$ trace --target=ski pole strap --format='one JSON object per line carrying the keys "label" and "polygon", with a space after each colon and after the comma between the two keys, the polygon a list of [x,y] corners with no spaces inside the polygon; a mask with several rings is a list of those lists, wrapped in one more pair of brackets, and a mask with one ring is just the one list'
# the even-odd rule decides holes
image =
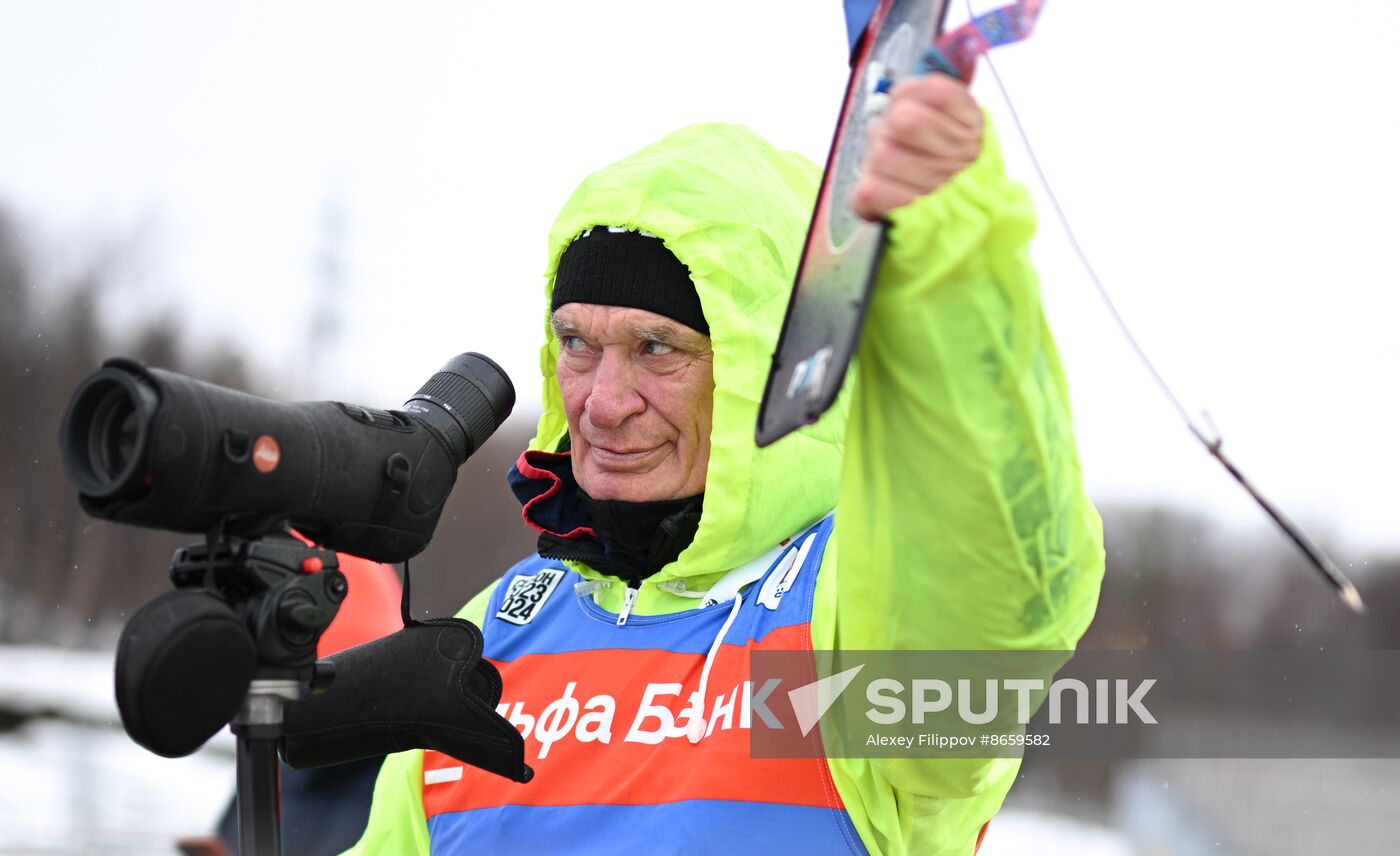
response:
{"label": "ski pole strap", "polygon": [[977,57],[995,47],[1023,40],[1032,34],[1044,0],[1019,0],[977,17],[950,32],[942,34],[921,58],[922,73],[941,72],[953,76],[970,83],[974,71]]}

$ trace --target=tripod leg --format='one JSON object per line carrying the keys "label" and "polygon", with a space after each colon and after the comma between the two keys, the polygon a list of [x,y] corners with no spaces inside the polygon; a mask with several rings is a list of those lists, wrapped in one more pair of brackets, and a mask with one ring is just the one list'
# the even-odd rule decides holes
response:
{"label": "tripod leg", "polygon": [[239,832],[239,856],[280,856],[280,812],[279,771],[275,738],[255,738],[238,734],[236,754]]}

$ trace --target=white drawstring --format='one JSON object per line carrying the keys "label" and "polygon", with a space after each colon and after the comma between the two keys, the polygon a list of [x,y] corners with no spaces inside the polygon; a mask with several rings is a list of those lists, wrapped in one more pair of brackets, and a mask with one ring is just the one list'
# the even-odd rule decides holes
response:
{"label": "white drawstring", "polygon": [[715,659],[731,626],[737,617],[743,602],[742,588],[763,577],[789,546],[783,543],[753,560],[729,572],[703,595],[702,608],[731,600],[733,604],[725,621],[714,639],[703,664],[697,695],[699,712],[691,721],[687,735],[691,743],[696,743],[704,737],[705,725],[704,711],[709,677]]}
{"label": "white drawstring", "polygon": [[733,605],[723,625],[713,641],[704,663],[697,692],[699,712],[691,721],[687,735],[691,743],[697,743],[705,736],[706,724],[704,714],[706,694],[710,672],[716,655],[741,608],[743,601],[742,595],[736,595],[733,599]]}

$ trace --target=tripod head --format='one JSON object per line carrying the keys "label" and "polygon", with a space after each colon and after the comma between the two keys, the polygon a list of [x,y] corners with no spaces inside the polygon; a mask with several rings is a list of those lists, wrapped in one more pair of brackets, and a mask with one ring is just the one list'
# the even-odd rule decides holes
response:
{"label": "tripod head", "polygon": [[274,531],[255,538],[212,537],[176,551],[170,570],[176,590],[162,594],[135,614],[124,629],[117,656],[117,696],[124,726],[136,742],[167,758],[190,754],[227,723],[236,735],[239,835],[244,853],[278,854],[278,752],[295,768],[343,763],[416,747],[434,749],[516,781],[530,780],[521,733],[495,710],[503,688],[498,672],[485,658],[480,629],[455,617],[415,621],[408,617],[405,572],[404,630],[317,661],[316,645],[349,590],[334,553],[305,544],[285,531]]}
{"label": "tripod head", "polygon": [[173,557],[169,575],[177,589],[203,587],[221,597],[242,616],[255,641],[259,665],[271,669],[303,670],[315,663],[317,640],[332,620],[349,590],[346,578],[339,570],[335,552],[307,545],[285,531],[251,539],[228,538],[180,548]]}
{"label": "tripod head", "polygon": [[125,729],[137,743],[164,757],[177,757],[191,753],[237,715],[254,681],[278,681],[278,695],[293,699],[329,680],[325,671],[317,678],[316,642],[335,615],[349,588],[333,552],[306,545],[286,531],[276,530],[254,538],[233,538],[213,534],[206,542],[177,549],[169,570],[175,590],[159,596],[136,613],[124,628],[118,650],[116,669],[117,702]]}

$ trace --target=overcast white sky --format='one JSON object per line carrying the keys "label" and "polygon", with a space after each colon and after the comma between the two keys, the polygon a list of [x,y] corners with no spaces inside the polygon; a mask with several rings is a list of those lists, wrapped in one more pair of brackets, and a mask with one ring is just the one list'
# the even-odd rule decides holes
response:
{"label": "overcast white sky", "polygon": [[[307,395],[306,338],[326,206],[345,211],[343,323],[348,341],[324,357],[319,393],[393,405],[456,351],[479,350],[499,359],[515,379],[523,412],[539,397],[534,357],[545,233],[557,208],[583,174],[691,121],[745,122],[781,145],[823,160],[846,76],[844,31],[838,0],[727,0],[723,2],[347,3],[6,0],[0,4],[0,201],[16,210],[46,250],[50,270],[82,264],[96,241],[115,244],[139,235],[122,292],[104,308],[116,323],[172,311],[195,337],[241,337],[287,398]],[[1400,276],[1394,263],[1400,140],[1394,93],[1400,62],[1389,41],[1400,28],[1400,4],[1358,0],[1328,8],[1340,21],[1319,22],[1303,2],[1162,3],[1058,0],[1047,4],[1034,40],[996,55],[1038,153],[1079,235],[1136,333],[1190,408],[1208,407],[1245,471],[1349,562],[1371,547],[1400,548],[1400,405],[1396,402]],[[1069,252],[1063,232],[1044,206],[1035,252],[1051,317],[1070,377],[1085,475],[1095,496],[1173,499],[1233,522],[1259,520],[1248,501],[1191,440],[1129,353]],[[1034,182],[988,74],[975,89],[1001,125],[1012,172]]]}

